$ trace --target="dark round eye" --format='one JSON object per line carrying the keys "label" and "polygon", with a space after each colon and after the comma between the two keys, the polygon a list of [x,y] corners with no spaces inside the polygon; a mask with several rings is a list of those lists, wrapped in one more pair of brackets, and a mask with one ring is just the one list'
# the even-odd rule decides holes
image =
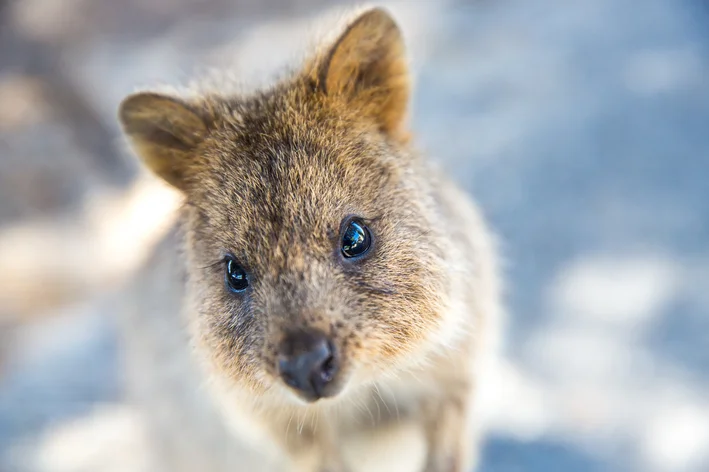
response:
{"label": "dark round eye", "polygon": [[348,223],[343,233],[341,241],[341,251],[345,258],[352,258],[364,255],[370,248],[371,244],[371,236],[369,231],[365,225],[358,221],[353,220]]}
{"label": "dark round eye", "polygon": [[229,290],[236,292],[243,292],[249,285],[246,272],[237,261],[230,257],[226,260],[225,273],[225,282]]}

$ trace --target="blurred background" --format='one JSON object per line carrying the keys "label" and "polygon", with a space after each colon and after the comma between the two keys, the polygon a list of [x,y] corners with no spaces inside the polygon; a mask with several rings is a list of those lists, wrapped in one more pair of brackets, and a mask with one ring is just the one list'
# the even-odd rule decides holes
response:
{"label": "blurred background", "polygon": [[[401,23],[409,44],[417,86],[413,104],[413,121],[420,147],[443,165],[478,199],[502,239],[507,279],[508,335],[500,393],[488,409],[493,428],[484,450],[482,471],[709,471],[709,3],[702,0],[443,0],[426,2],[385,2]],[[115,114],[119,100],[137,86],[182,81],[205,67],[229,65],[245,80],[284,63],[308,32],[313,17],[347,5],[323,0],[0,0],[0,472],[143,472],[147,444],[140,414],[124,403],[112,298],[115,288],[131,274],[170,221],[178,201],[174,193],[141,172],[119,137]]]}

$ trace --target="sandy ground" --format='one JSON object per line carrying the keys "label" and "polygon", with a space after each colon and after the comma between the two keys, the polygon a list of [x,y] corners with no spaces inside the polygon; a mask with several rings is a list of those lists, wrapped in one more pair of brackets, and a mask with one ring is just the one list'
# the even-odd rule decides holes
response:
{"label": "sandy ground", "polygon": [[[493,429],[483,455],[482,471],[709,471],[709,75],[709,5],[703,0],[484,0],[389,3],[409,39],[417,85],[413,123],[422,146],[478,198],[501,237],[505,256],[510,317],[505,361],[499,375],[499,392],[485,408]],[[114,115],[119,100],[136,86],[187,78],[196,67],[229,65],[249,81],[297,52],[313,13],[326,11],[320,1],[200,1],[20,0],[0,4],[0,472],[143,472],[148,451],[141,417],[121,400],[121,376],[110,302],[111,291],[138,264],[178,203],[173,192],[140,174],[119,140]]]}

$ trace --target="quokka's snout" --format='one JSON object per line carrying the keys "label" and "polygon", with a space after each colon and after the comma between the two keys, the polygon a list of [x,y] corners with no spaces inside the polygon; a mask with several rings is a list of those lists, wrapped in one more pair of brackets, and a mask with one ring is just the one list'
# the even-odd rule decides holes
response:
{"label": "quokka's snout", "polygon": [[279,346],[278,361],[277,369],[282,380],[303,398],[309,401],[314,401],[324,397],[329,397],[338,393],[338,378],[340,362],[340,355],[337,348],[330,337],[321,331],[313,329],[302,329],[288,332],[283,338]]}

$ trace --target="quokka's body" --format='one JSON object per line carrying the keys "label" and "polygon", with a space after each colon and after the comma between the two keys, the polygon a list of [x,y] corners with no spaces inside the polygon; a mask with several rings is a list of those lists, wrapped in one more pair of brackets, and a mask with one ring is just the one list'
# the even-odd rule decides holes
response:
{"label": "quokka's body", "polygon": [[475,399],[483,363],[496,336],[499,299],[494,247],[482,218],[466,195],[411,150],[405,120],[410,89],[401,32],[386,11],[372,8],[356,17],[336,40],[315,52],[299,71],[260,92],[238,96],[218,90],[180,94],[137,93],[121,104],[120,120],[131,143],[148,168],[185,194],[178,226],[166,237],[135,281],[135,303],[123,319],[130,393],[146,410],[157,456],[156,470],[187,471],[284,470],[326,472],[367,470],[447,472],[471,470],[476,460],[478,424]]}

